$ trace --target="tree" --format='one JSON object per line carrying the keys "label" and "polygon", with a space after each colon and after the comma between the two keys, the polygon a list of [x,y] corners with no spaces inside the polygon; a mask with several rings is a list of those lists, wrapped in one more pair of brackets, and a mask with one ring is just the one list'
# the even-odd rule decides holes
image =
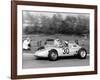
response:
{"label": "tree", "polygon": [[82,15],[78,15],[77,19],[78,17],[78,21],[76,29],[76,33],[79,34],[89,34],[89,17]]}
{"label": "tree", "polygon": [[67,15],[64,21],[64,24],[62,25],[67,25],[63,27],[65,31],[65,33],[69,34],[73,34],[75,29],[74,29],[76,26],[75,22],[76,23],[77,22],[77,18],[73,16],[68,15],[68,17]]}
{"label": "tree", "polygon": [[52,31],[55,33],[59,33],[59,29],[61,28],[62,21],[63,19],[61,15],[59,14],[54,14],[51,21],[51,29],[55,29]]}

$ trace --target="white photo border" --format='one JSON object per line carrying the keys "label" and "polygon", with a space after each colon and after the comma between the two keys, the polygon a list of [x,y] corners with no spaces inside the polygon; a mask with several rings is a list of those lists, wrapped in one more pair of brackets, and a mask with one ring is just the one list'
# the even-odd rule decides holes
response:
{"label": "white photo border", "polygon": [[[94,11],[95,13],[94,9],[89,9],[73,8],[68,8],[54,7],[38,6],[33,6],[21,5],[17,5],[17,75],[36,74],[40,74],[55,73],[60,73],[67,72],[65,73],[70,72],[77,72],[90,71],[94,71],[94,53],[95,55],[94,48],[94,35],[95,37],[94,32],[94,13],[95,15]],[[42,68],[26,69],[22,69],[22,10],[26,10],[41,11],[49,11],[56,12],[54,11],[59,12],[64,12],[79,13],[89,13],[90,15],[90,65],[88,66],[83,66],[73,67],[69,67],[65,68],[67,67],[63,67],[47,68]]]}

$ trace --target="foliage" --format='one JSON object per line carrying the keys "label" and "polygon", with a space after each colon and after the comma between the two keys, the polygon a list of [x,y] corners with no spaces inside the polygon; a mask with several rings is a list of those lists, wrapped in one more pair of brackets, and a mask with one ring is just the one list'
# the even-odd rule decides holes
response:
{"label": "foliage", "polygon": [[23,26],[23,33],[26,34],[35,34],[39,33],[48,34],[58,34],[56,33],[63,34],[77,34],[79,35],[84,34],[88,34],[89,32],[89,18],[83,15],[79,15],[75,16],[71,15],[68,15],[63,18],[61,14],[56,14],[58,13],[52,15],[54,16],[51,17],[45,16],[47,15],[36,16],[28,14],[27,13],[27,17],[23,19],[23,21],[24,19],[23,24],[26,24],[25,20],[27,20],[29,25],[25,26]]}

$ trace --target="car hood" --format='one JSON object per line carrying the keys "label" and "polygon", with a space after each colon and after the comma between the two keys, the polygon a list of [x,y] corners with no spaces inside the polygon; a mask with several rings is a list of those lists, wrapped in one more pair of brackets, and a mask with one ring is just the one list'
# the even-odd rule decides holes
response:
{"label": "car hood", "polygon": [[48,55],[48,51],[50,50],[46,49],[40,49],[42,50],[37,50],[34,54],[34,56],[43,57],[47,57]]}

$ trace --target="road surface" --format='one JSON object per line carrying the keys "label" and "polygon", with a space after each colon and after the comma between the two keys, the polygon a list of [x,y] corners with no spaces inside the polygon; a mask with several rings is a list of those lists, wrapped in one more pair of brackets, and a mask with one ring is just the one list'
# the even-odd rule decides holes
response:
{"label": "road surface", "polygon": [[23,53],[22,64],[23,69],[37,68],[42,68],[55,67],[67,67],[80,66],[88,66],[89,64],[89,57],[88,55],[86,59],[78,59],[74,57],[70,57],[60,58],[59,60],[55,61],[50,61],[47,59],[42,58],[40,59],[36,59],[33,54],[29,53]]}

